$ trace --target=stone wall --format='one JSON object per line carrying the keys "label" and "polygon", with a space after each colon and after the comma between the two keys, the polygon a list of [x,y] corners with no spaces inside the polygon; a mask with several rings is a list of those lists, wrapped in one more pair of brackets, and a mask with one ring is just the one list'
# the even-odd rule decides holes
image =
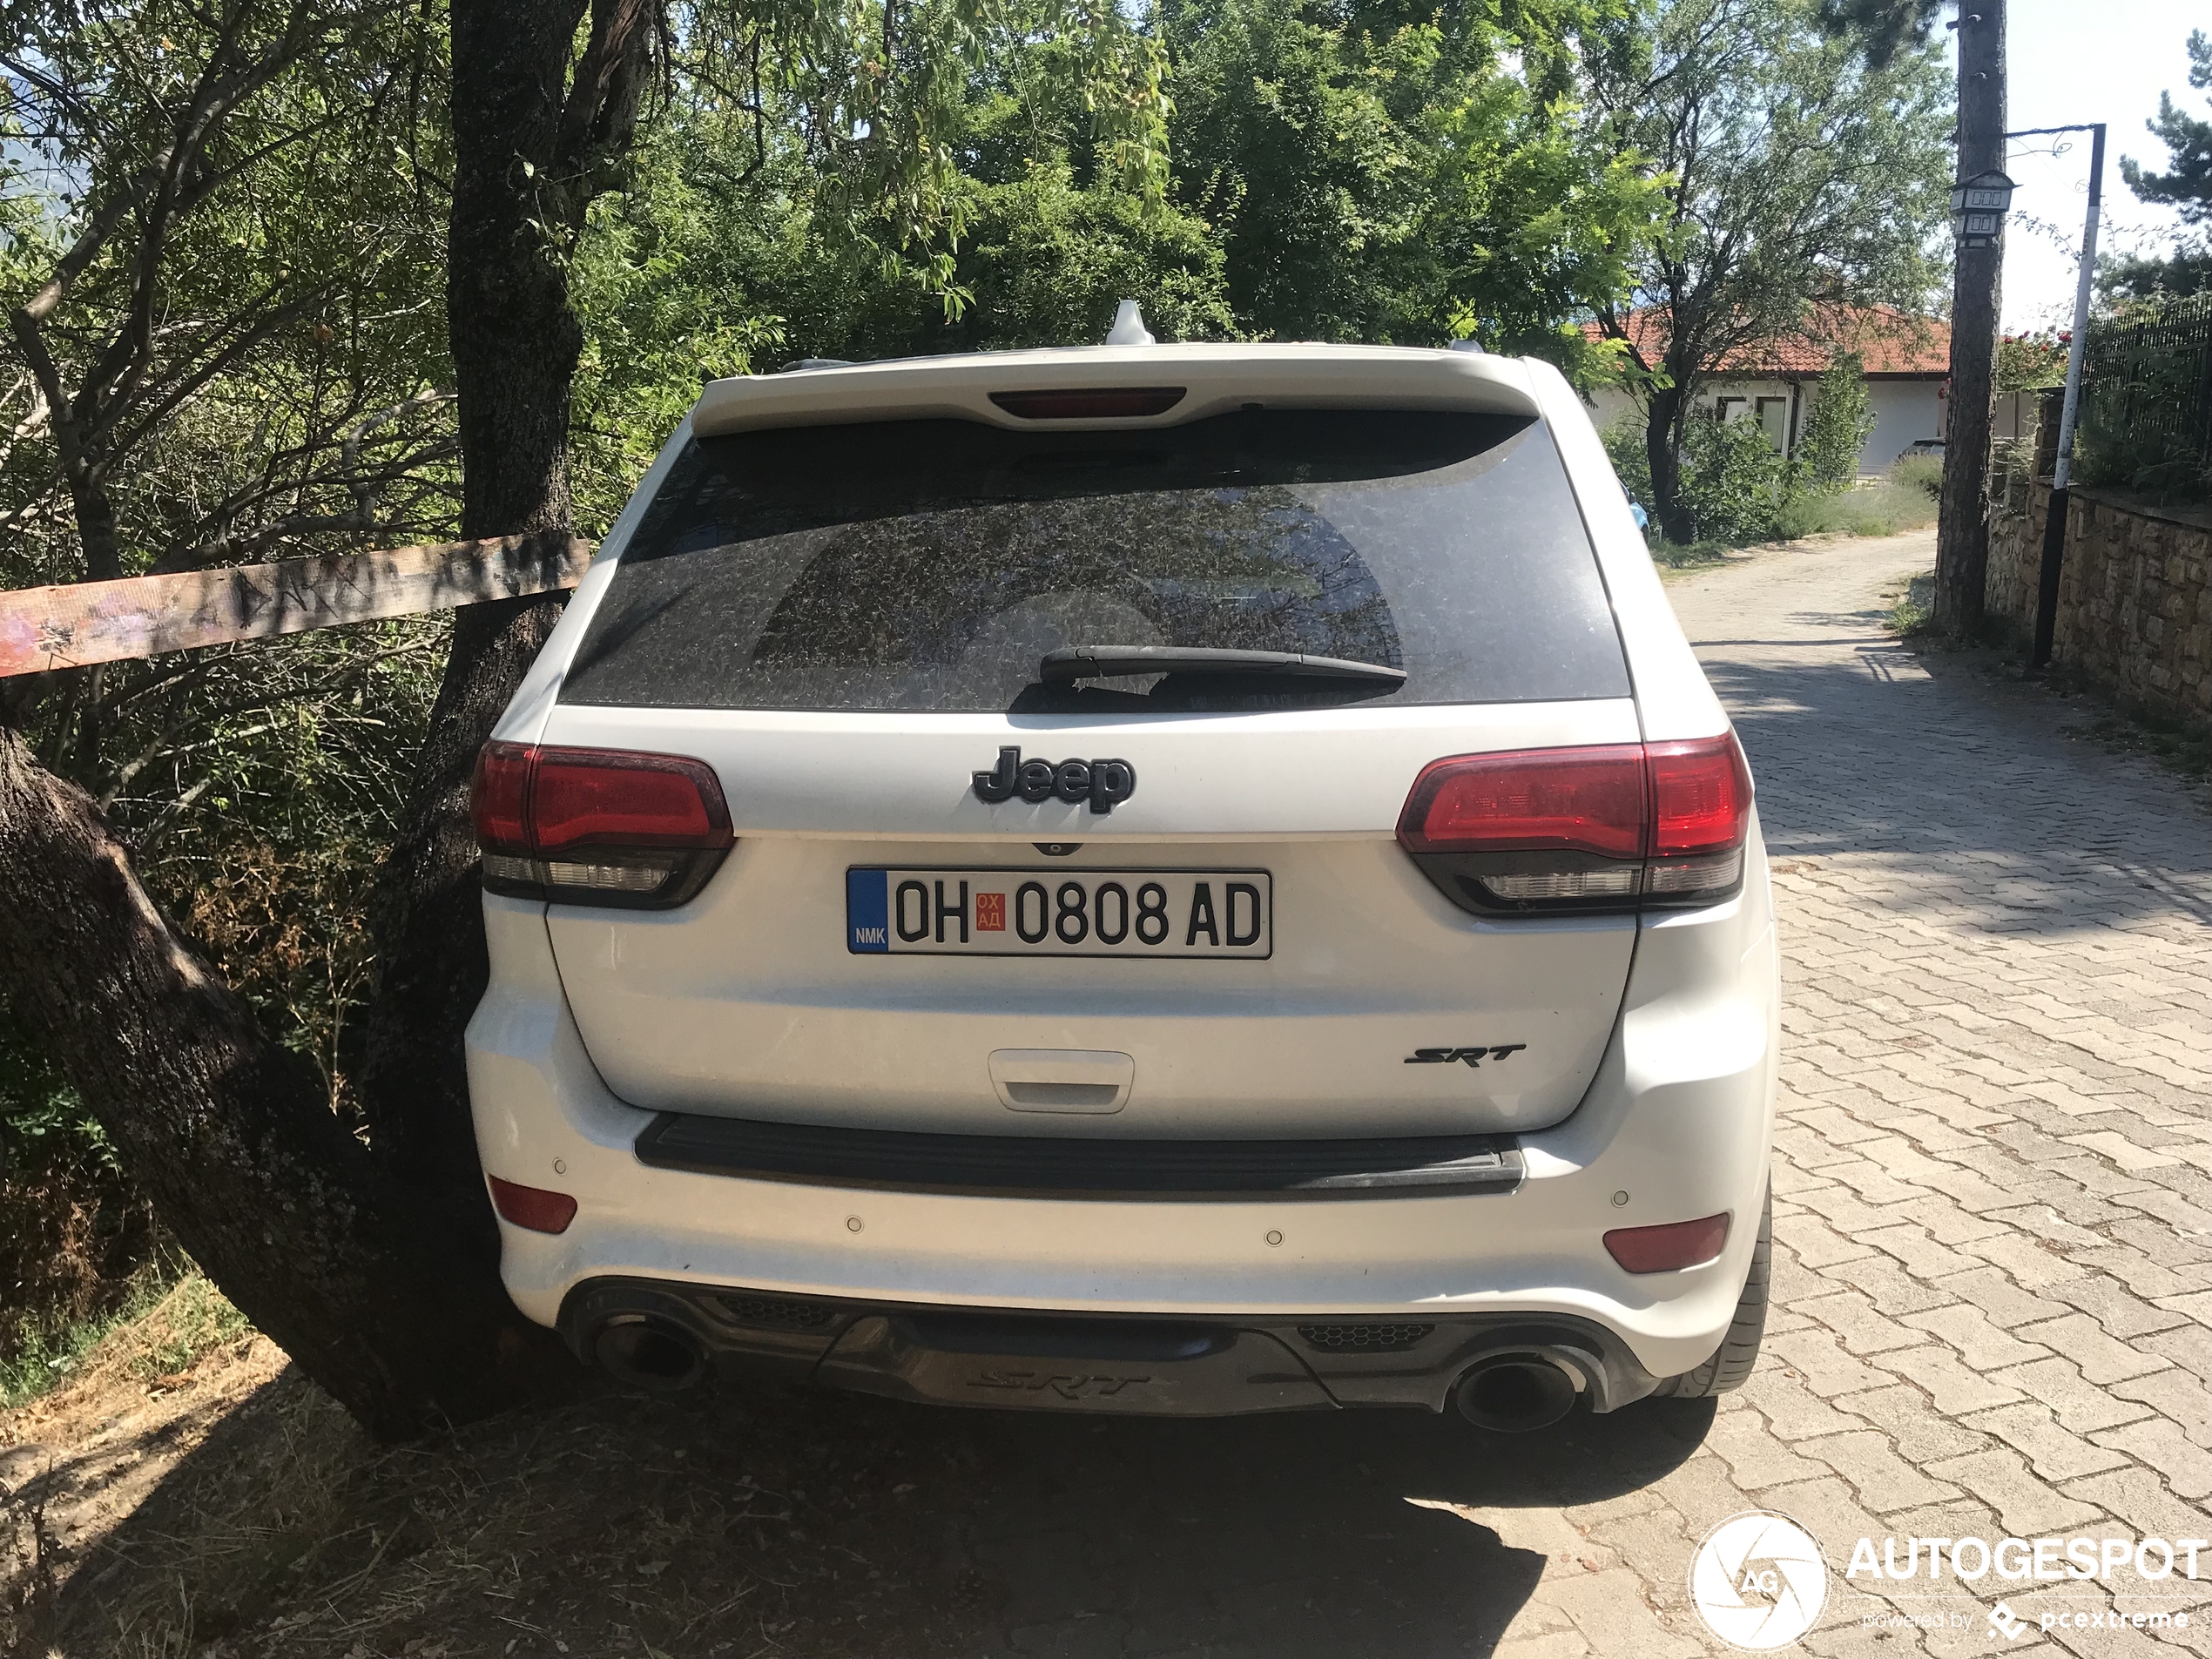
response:
{"label": "stone wall", "polygon": [[[2069,516],[2053,653],[2056,664],[2075,670],[2139,710],[2197,726],[2212,726],[2212,509],[2157,507],[2111,490],[2075,489]],[[1993,523],[1986,594],[1987,610],[2026,640],[2033,631],[2050,485],[2040,478],[2030,484],[2027,512],[1998,516]]]}

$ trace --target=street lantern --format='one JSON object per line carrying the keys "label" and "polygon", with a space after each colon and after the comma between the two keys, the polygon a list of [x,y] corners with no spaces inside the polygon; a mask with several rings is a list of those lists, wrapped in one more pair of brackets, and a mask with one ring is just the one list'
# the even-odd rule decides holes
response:
{"label": "street lantern", "polygon": [[1951,219],[1958,245],[1962,248],[1991,247],[1997,243],[2015,184],[2001,171],[1991,170],[1955,185],[1951,193]]}

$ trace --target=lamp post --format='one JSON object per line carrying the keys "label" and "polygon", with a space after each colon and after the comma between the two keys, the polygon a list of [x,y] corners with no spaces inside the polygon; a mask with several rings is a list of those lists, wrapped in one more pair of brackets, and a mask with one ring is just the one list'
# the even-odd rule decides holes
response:
{"label": "lamp post", "polygon": [[[2087,211],[2053,480],[2041,552],[2037,609],[2028,669],[2033,672],[2047,666],[2053,653],[2070,492],[2071,456],[2077,417],[2099,226],[2106,124],[2097,122],[2006,133],[2007,138],[2087,131],[2093,135]],[[1954,213],[1959,193],[1954,190]]]}
{"label": "lamp post", "polygon": [[1951,219],[1957,244],[1960,248],[1985,248],[1996,246],[2016,184],[2000,171],[1992,169],[1955,185],[1951,193]]}

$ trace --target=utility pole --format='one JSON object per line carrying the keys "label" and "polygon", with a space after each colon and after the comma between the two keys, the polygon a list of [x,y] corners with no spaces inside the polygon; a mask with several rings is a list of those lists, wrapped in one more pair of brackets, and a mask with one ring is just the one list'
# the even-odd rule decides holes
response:
{"label": "utility pole", "polygon": [[[1986,239],[1962,238],[1956,252],[1945,466],[1939,509],[1933,624],[1937,631],[1961,638],[1977,636],[1983,622],[1988,545],[1987,477],[2002,258],[2001,234]],[[2005,0],[1960,0],[1957,30],[1958,82],[1958,179],[1962,181],[2003,171],[2006,105]]]}

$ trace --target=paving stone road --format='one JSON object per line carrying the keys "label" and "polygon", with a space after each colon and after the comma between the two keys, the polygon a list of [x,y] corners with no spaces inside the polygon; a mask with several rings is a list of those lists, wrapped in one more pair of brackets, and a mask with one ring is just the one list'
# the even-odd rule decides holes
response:
{"label": "paving stone road", "polygon": [[[1932,565],[1931,536],[1773,556],[1677,584],[1676,609],[1734,716],[1754,766],[1776,885],[1784,962],[1784,1094],[1775,1165],[1776,1313],[1755,1378],[1721,1407],[1698,1454],[1640,1493],[1552,1514],[1477,1509],[1508,1545],[1599,1545],[1619,1597],[1575,1594],[1554,1566],[1512,1626],[1505,1652],[1694,1652],[1710,1642],[1682,1603],[1686,1544],[1737,1500],[1792,1514],[1827,1544],[1839,1568],[1857,1538],[2100,1536],[2212,1536],[2212,818],[2166,774],[2059,734],[2064,705],[1954,661],[1932,675],[1880,631],[1884,579]],[[2190,1651],[2212,1652],[2212,1548],[2200,1580],[2073,1581],[1937,1581],[1838,1582],[1809,1649],[1824,1653],[2038,1651],[1994,1634],[1986,1610],[2000,1601],[2039,1629],[2042,1613],[2202,1609],[2205,1629],[2169,1634]],[[2060,1649],[2099,1655],[2158,1651],[2133,1626],[2051,1632]],[[1883,1607],[1946,1615],[1942,1633],[1866,1628]]]}
{"label": "paving stone road", "polygon": [[[2167,773],[2060,733],[2079,711],[1960,661],[1916,660],[1882,631],[1882,587],[1933,562],[1928,534],[1770,556],[1681,582],[1672,595],[1751,755],[1777,890],[1785,979],[1784,1096],[1775,1170],[1775,1313],[1764,1360],[1747,1388],[1719,1403],[1657,1403],[1534,1437],[1480,1438],[1447,1422],[1302,1418],[1200,1424],[1002,1418],[971,1440],[984,1478],[943,1516],[955,1552],[1008,1593],[978,1652],[1241,1659],[1453,1655],[1669,1656],[1722,1650],[1689,1606],[1686,1579],[1696,1541],[1720,1520],[1755,1506],[1790,1514],[1824,1542],[1835,1568],[1824,1618],[1802,1645],[1821,1655],[2212,1653],[2212,1548],[2189,1580],[1974,1581],[1892,1581],[1843,1576],[1857,1539],[1917,1538],[2212,1537],[2212,816]],[[2189,1612],[2188,1629],[2041,1629],[2043,1614],[2104,1615]],[[2009,1640],[1989,1623],[2000,1601],[2027,1624]],[[1869,1626],[1890,1613],[1933,1617],[1943,1628]]]}

